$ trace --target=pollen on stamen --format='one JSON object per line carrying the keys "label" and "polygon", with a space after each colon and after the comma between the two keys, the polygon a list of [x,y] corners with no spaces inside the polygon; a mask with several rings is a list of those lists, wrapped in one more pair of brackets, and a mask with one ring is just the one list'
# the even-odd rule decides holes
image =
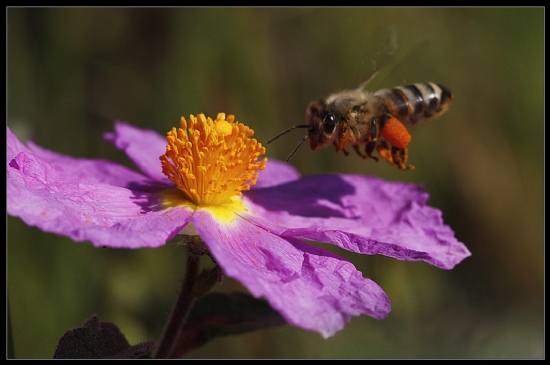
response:
{"label": "pollen on stamen", "polygon": [[265,154],[265,149],[255,138],[250,138],[254,133],[252,129],[234,120],[234,115],[227,116],[223,113],[219,113],[215,121],[201,113],[195,118],[192,114],[188,122],[182,117],[180,123],[180,128],[173,128],[167,135],[168,144],[166,148],[166,153],[160,157],[163,172],[176,186],[182,193],[186,200],[197,205],[217,206],[226,203],[235,196],[239,196],[255,184],[258,177],[258,171],[265,169],[267,158],[259,160],[259,156]]}

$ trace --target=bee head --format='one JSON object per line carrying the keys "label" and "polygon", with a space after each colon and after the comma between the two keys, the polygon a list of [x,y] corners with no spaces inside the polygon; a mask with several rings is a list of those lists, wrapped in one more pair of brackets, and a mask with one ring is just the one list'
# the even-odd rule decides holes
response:
{"label": "bee head", "polygon": [[306,123],[308,126],[309,142],[311,150],[314,150],[332,143],[336,135],[337,121],[335,115],[328,110],[326,102],[321,99],[310,103],[306,111]]}

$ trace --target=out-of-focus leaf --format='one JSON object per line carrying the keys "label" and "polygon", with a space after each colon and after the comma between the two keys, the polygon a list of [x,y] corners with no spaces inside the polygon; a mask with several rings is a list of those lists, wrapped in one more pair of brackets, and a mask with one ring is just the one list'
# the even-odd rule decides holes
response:
{"label": "out-of-focus leaf", "polygon": [[126,338],[115,324],[110,322],[100,322],[98,315],[94,315],[86,320],[83,326],[69,330],[60,339],[53,358],[59,359],[63,358],[80,359],[99,359],[103,358],[124,359],[138,358],[147,354],[155,347],[154,342],[150,341],[132,346],[130,346]]}
{"label": "out-of-focus leaf", "polygon": [[197,300],[188,316],[186,323],[181,330],[172,352],[172,357],[179,357],[190,350],[201,346],[217,337],[243,333],[264,328],[281,325],[286,323],[282,316],[276,311],[271,308],[267,302],[239,292],[232,293],[210,293]]}

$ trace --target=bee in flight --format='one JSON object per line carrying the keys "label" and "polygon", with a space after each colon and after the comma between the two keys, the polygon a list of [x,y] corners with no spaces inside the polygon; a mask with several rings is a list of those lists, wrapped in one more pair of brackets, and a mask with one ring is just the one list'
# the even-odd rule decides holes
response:
{"label": "bee in flight", "polygon": [[[346,156],[350,155],[345,147],[351,146],[360,157],[378,160],[372,153],[376,150],[382,159],[402,170],[413,170],[415,166],[407,166],[408,152],[407,147],[411,140],[407,127],[419,124],[438,117],[445,112],[453,98],[453,94],[444,86],[432,82],[415,84],[380,90],[373,93],[366,91],[365,87],[372,77],[356,89],[341,91],[309,103],[306,113],[306,124],[293,126],[269,140],[267,144],[296,128],[307,128],[307,133],[288,157],[288,162],[307,138],[312,150],[332,144],[338,152],[342,152]],[[364,152],[359,148],[364,145]]]}

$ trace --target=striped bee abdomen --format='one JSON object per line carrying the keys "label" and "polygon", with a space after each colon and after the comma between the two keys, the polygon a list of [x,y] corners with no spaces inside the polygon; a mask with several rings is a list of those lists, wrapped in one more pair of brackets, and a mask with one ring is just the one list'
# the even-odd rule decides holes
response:
{"label": "striped bee abdomen", "polygon": [[453,98],[453,94],[448,89],[441,85],[431,82],[426,83],[417,83],[405,86],[401,86],[390,89],[385,89],[377,91],[374,95],[381,98],[386,106],[388,113],[402,122],[407,125],[412,125],[427,121],[439,116],[446,110]]}

